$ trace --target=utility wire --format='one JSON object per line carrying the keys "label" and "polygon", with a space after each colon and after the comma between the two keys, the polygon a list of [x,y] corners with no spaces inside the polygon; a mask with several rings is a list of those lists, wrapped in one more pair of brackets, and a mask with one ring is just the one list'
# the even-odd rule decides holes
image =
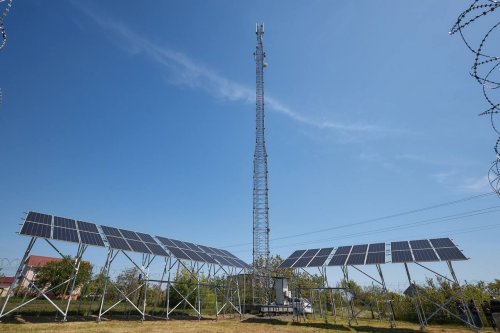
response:
{"label": "utility wire", "polygon": [[[321,233],[329,231],[356,226],[378,221],[389,219],[417,213],[434,209],[470,201],[473,200],[491,196],[496,193],[488,192],[460,199],[437,204],[425,207],[402,212],[385,216],[363,220],[358,222],[352,223],[315,230],[302,233],[294,234],[280,237],[272,238],[271,241],[287,239],[310,235],[312,234]],[[224,248],[231,248],[244,246],[253,244],[249,242],[234,244],[223,247]]]}

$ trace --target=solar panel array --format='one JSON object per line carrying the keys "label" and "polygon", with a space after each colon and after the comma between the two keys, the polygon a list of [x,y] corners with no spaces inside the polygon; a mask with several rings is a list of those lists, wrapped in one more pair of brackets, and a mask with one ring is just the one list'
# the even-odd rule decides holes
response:
{"label": "solar panel array", "polygon": [[[468,260],[465,256],[449,238],[439,238],[439,239],[403,241],[393,242],[391,244],[390,250],[393,263],[416,262],[426,262],[456,260]],[[386,243],[374,243],[349,246],[341,246],[336,249],[327,266],[348,266],[363,265],[382,264],[386,263]],[[322,267],[325,264],[333,251],[333,247],[324,249],[297,250],[281,263],[280,268]]]}
{"label": "solar panel array", "polygon": [[320,267],[324,265],[330,255],[333,251],[333,248],[317,248],[319,249],[301,250],[296,251],[289,256],[279,267],[284,268],[316,267]]}
{"label": "solar panel array", "polygon": [[393,263],[418,262],[431,262],[438,261],[461,260],[468,260],[465,256],[449,238],[439,238],[439,239],[403,241],[395,242],[391,242],[391,255]]}
{"label": "solar panel array", "polygon": [[25,235],[57,240],[104,247],[105,245],[95,224],[62,217],[54,216],[33,212],[29,212],[21,229],[20,234]]}
{"label": "solar panel array", "polygon": [[195,261],[248,269],[252,267],[226,250],[214,248],[157,236],[160,243],[151,235],[113,227],[101,225],[102,235],[96,224],[72,219],[33,212],[29,212],[19,234],[28,236],[44,238],[104,247],[105,245],[103,237],[112,249],[169,257],[169,253],[179,259]]}

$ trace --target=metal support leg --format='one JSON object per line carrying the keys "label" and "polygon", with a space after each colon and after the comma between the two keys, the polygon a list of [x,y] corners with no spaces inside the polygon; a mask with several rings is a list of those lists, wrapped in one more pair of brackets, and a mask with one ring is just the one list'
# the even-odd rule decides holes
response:
{"label": "metal support leg", "polygon": [[[467,302],[464,295],[463,294],[461,286],[453,268],[451,261],[447,261],[447,264],[455,284],[456,284],[458,288],[459,294],[461,300],[465,306],[465,313],[467,317],[467,320],[469,323],[470,328],[476,331],[478,331],[478,326],[477,328],[475,324],[474,318],[468,306],[467,307]],[[479,320],[481,320],[480,317]]]}
{"label": "metal support leg", "polygon": [[109,277],[110,268],[113,258],[113,250],[109,248],[107,258],[104,269],[106,273],[105,272],[105,277],[103,289],[99,311],[99,313],[97,321],[100,322],[103,311],[104,304],[106,293]]}
{"label": "metal support leg", "polygon": [[87,247],[86,245],[80,244],[77,253],[75,260],[74,268],[72,278],[72,284],[69,290],[67,306],[66,307],[65,313],[63,317],[63,322],[67,321],[67,316],[69,311],[70,305],[72,299],[72,295],[74,291],[75,286],[77,277],[79,272],[82,257]]}
{"label": "metal support leg", "polygon": [[[419,306],[417,302],[416,295],[414,294],[412,297],[419,322],[420,326],[420,330],[423,331],[425,327],[423,318],[422,317]],[[404,264],[407,275],[408,280],[410,288],[414,288],[414,292],[415,294],[417,292],[416,287],[413,283],[411,279],[411,276],[408,267],[407,263],[405,262]]]}
{"label": "metal support leg", "polygon": [[[378,263],[376,266],[381,280],[382,287],[382,291],[384,296],[384,300],[386,304],[386,307],[387,317],[389,321],[391,329],[395,327],[395,322],[392,313],[392,309],[390,305],[390,300],[388,294],[388,292],[383,274],[381,267]],[[378,307],[378,301],[377,303],[377,309]],[[380,310],[379,312],[379,317],[380,315]]]}
{"label": "metal support leg", "polygon": [[15,274],[13,282],[12,282],[1,310],[0,313],[0,319],[4,316],[4,312],[8,303],[8,302],[14,291],[14,290],[20,279],[26,263],[26,261],[37,239],[36,237],[32,237],[29,243],[21,261]]}

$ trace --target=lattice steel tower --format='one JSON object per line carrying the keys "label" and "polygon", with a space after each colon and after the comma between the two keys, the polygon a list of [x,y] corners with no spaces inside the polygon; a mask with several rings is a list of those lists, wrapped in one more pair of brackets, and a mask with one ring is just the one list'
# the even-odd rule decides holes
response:
{"label": "lattice steel tower", "polygon": [[256,49],[254,54],[256,65],[256,140],[254,158],[253,191],[253,254],[254,274],[267,276],[267,271],[269,256],[269,234],[270,230],[269,226],[268,207],[268,182],[267,155],[265,143],[265,126],[264,103],[264,69],[266,66],[265,59],[266,55],[264,51],[263,44],[264,25],[261,23],[256,24]]}

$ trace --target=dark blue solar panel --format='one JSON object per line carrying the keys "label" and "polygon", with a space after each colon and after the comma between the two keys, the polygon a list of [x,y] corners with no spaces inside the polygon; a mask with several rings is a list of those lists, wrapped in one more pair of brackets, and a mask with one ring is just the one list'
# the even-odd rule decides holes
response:
{"label": "dark blue solar panel", "polygon": [[318,256],[328,256],[333,252],[333,248],[323,248],[315,255]]}
{"label": "dark blue solar panel", "polygon": [[52,238],[58,240],[66,241],[75,243],[79,243],[79,239],[78,234],[76,229],[69,229],[55,226],[53,230],[53,234]]}
{"label": "dark blue solar panel", "polygon": [[137,232],[136,233],[142,241],[146,243],[157,244],[157,243],[151,235],[143,233]]}
{"label": "dark blue solar panel", "polygon": [[169,257],[166,251],[160,245],[151,243],[145,243],[148,248],[153,254],[165,257]]}
{"label": "dark blue solar panel", "polygon": [[398,242],[392,242],[391,245],[391,251],[395,251],[408,250],[410,249],[408,241],[402,241]]}
{"label": "dark blue solar panel", "polygon": [[315,256],[309,263],[307,266],[308,267],[320,267],[324,265],[328,258],[328,256]]}
{"label": "dark blue solar panel", "polygon": [[80,230],[79,232],[81,243],[89,245],[101,246],[104,247],[105,245],[102,239],[100,234],[95,233],[91,232],[88,232]]}
{"label": "dark blue solar panel", "polygon": [[352,247],[353,246],[342,246],[336,249],[335,255],[347,255],[349,254]]}
{"label": "dark blue solar panel", "polygon": [[413,255],[416,262],[428,262],[439,261],[439,259],[433,249],[425,248],[427,249],[413,249]]}
{"label": "dark blue solar panel", "polygon": [[193,251],[198,252],[202,251],[201,249],[194,244],[189,242],[183,242],[187,247]]}
{"label": "dark blue solar panel", "polygon": [[156,236],[161,243],[166,246],[177,247],[175,243],[174,243],[169,239],[164,237],[158,236]]}
{"label": "dark blue solar panel", "polygon": [[292,267],[292,265],[299,259],[297,258],[291,258],[284,260],[280,265],[279,267],[282,268],[288,268]]}
{"label": "dark blue solar panel", "polygon": [[106,236],[106,238],[108,242],[110,247],[114,249],[125,250],[129,251],[131,250],[127,243],[126,243],[125,239],[112,236]]}
{"label": "dark blue solar panel", "polygon": [[216,259],[219,263],[220,265],[227,266],[233,266],[233,264],[225,258],[222,256],[217,255],[213,255],[214,259]]}
{"label": "dark blue solar panel", "polygon": [[435,248],[442,248],[451,247],[455,247],[455,244],[448,238],[440,238],[436,239],[431,239],[430,241],[434,247]]}
{"label": "dark blue solar panel", "polygon": [[132,240],[140,241],[140,239],[135,232],[127,230],[121,229],[119,229],[120,232],[123,237],[124,238]]}
{"label": "dark blue solar panel", "polygon": [[197,252],[197,254],[203,258],[205,262],[212,263],[216,263],[216,261],[208,254],[204,252]]}
{"label": "dark blue solar panel", "polygon": [[369,249],[368,252],[385,252],[385,243],[374,243],[369,245]]}
{"label": "dark blue solar panel", "polygon": [[362,245],[355,245],[352,247],[351,254],[362,254],[366,253],[366,252],[368,248],[368,244],[364,244]]}
{"label": "dark blue solar panel", "polygon": [[449,248],[437,248],[436,250],[439,256],[442,261],[461,260],[467,260],[467,257],[456,247],[451,247]]}
{"label": "dark blue solar panel", "polygon": [[392,259],[392,263],[398,263],[409,262],[413,262],[413,258],[411,253],[410,250],[404,250],[402,251],[392,251],[391,253]]}
{"label": "dark blue solar panel", "polygon": [[368,252],[365,264],[367,265],[374,264],[384,264],[385,262],[385,252]]}
{"label": "dark blue solar panel", "polygon": [[183,249],[191,249],[183,242],[178,240],[172,239],[169,240],[174,243],[178,248]]}
{"label": "dark blue solar panel", "polygon": [[142,241],[138,241],[129,239],[127,239],[127,242],[132,250],[132,251],[141,253],[150,254],[151,252]]}
{"label": "dark blue solar panel", "polygon": [[51,226],[49,225],[37,223],[29,222],[25,222],[20,232],[20,234],[32,236],[45,238],[50,239],[51,235]]}
{"label": "dark blue solar panel", "polygon": [[312,256],[306,257],[308,256],[303,256],[297,260],[293,265],[292,267],[297,268],[303,267],[307,267],[307,266],[309,263],[313,258]]}
{"label": "dark blue solar panel", "polygon": [[328,265],[329,266],[342,266],[346,263],[348,255],[334,255],[330,261]]}
{"label": "dark blue solar panel", "polygon": [[364,265],[365,259],[366,254],[364,253],[351,253],[347,261],[347,265]]}
{"label": "dark blue solar panel", "polygon": [[35,212],[29,212],[27,217],[26,220],[26,221],[35,222],[42,224],[51,225],[52,223],[52,217],[51,215],[43,214]]}
{"label": "dark blue solar panel", "polygon": [[214,251],[209,247],[201,245],[198,245],[198,247],[207,253],[211,255],[213,254],[217,254],[218,253]]}
{"label": "dark blue solar panel", "polygon": [[55,216],[54,217],[54,226],[57,226],[72,229],[76,229],[76,221],[72,219]]}
{"label": "dark blue solar panel", "polygon": [[122,236],[118,229],[117,228],[105,226],[101,225],[101,227],[103,231],[106,236],[112,236],[122,238]]}
{"label": "dark blue solar panel", "polygon": [[428,240],[411,240],[410,243],[412,249],[432,249],[432,247]]}
{"label": "dark blue solar panel", "polygon": [[307,250],[296,250],[298,251],[294,251],[288,258],[298,258],[303,255],[306,251]]}
{"label": "dark blue solar panel", "polygon": [[184,251],[176,247],[166,245],[168,249],[172,254],[174,256],[179,259],[190,260],[192,260]]}
{"label": "dark blue solar panel", "polygon": [[81,231],[83,231],[95,233],[99,233],[99,231],[96,225],[97,224],[81,221],[77,221],[78,229]]}

